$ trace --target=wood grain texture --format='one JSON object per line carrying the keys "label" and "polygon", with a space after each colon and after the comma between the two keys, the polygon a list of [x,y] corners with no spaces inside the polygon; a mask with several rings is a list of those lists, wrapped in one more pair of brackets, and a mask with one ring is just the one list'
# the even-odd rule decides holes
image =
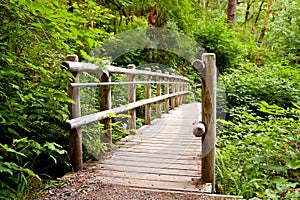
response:
{"label": "wood grain texture", "polygon": [[110,184],[119,184],[136,188],[141,188],[180,191],[199,192],[210,192],[211,188],[208,184],[201,184],[201,139],[193,136],[193,123],[201,113],[201,104],[197,103],[185,104],[167,114],[162,115],[160,120],[153,120],[151,126],[146,126],[139,129],[136,135],[130,135],[120,141],[113,153],[105,159],[101,159],[97,162],[88,164],[87,167],[92,168],[95,175],[104,182]]}

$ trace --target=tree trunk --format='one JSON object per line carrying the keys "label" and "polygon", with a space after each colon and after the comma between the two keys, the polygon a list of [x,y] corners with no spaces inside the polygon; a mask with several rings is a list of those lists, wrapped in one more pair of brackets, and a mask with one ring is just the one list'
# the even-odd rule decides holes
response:
{"label": "tree trunk", "polygon": [[251,3],[247,2],[246,11],[245,15],[245,19],[243,25],[246,25],[248,21],[250,7],[251,5]]}
{"label": "tree trunk", "polygon": [[268,23],[268,19],[272,9],[272,0],[269,0],[268,4],[268,8],[266,12],[262,26],[261,32],[260,35],[258,42],[259,43],[261,43],[263,40],[265,35],[267,23]]}
{"label": "tree trunk", "polygon": [[237,0],[228,0],[227,9],[226,8],[227,19],[227,23],[232,23],[230,24],[235,25],[236,21],[236,10]]}
{"label": "tree trunk", "polygon": [[260,14],[261,14],[263,3],[264,5],[264,0],[263,0],[260,5],[258,13],[257,13],[255,21],[253,26],[252,29],[251,33],[254,34],[256,33],[256,23],[258,22]]}

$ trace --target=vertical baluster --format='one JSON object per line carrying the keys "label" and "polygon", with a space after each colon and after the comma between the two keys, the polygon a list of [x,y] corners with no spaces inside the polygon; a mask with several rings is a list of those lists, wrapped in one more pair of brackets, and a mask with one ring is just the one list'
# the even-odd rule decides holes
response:
{"label": "vertical baluster", "polygon": [[[165,82],[164,89],[164,94],[169,94],[169,77],[166,77],[165,80],[166,84]],[[165,113],[169,113],[169,99],[165,99],[164,107],[164,111]],[[166,75],[169,75],[169,72],[165,72]]]}
{"label": "vertical baluster", "polygon": [[[151,123],[151,104],[147,104],[146,106],[145,104],[145,125],[150,125]],[[151,98],[151,85],[152,84],[148,83],[145,86],[145,99],[147,99]],[[146,76],[146,79],[145,80],[149,82],[151,81],[151,76]],[[149,68],[145,68],[146,71],[151,71],[151,69]]]}
{"label": "vertical baluster", "polygon": [[[157,81],[156,86],[156,96],[161,96],[161,77],[157,76],[156,81]],[[159,101],[157,102],[156,103],[156,116],[157,118],[161,118],[161,102]],[[161,70],[158,70],[155,72],[160,73],[161,73]]]}
{"label": "vertical baluster", "polygon": [[[70,158],[74,171],[78,171],[83,169],[82,148],[82,135],[81,128],[77,128],[75,129],[71,129],[70,132],[70,139],[69,137],[70,145]],[[68,107],[70,112],[70,119],[73,119],[81,116],[80,95],[80,88],[78,87],[74,87],[70,86],[71,81],[69,79],[68,81],[68,94],[70,98],[74,101],[74,103],[69,105]],[[76,55],[68,55],[66,58],[67,61],[78,62],[78,56]],[[75,82],[79,82],[79,73],[77,72],[73,72],[73,76],[75,77]]]}
{"label": "vertical baluster", "polygon": [[[128,121],[130,134],[135,134],[136,126],[136,109],[132,109],[128,111],[129,118]],[[136,101],[136,88],[135,84],[129,84],[128,87],[128,103],[132,103]],[[130,82],[134,82],[135,80],[135,75],[128,74],[128,81]],[[128,69],[132,69],[133,70],[135,69],[135,65],[133,64],[129,64],[128,67]]]}

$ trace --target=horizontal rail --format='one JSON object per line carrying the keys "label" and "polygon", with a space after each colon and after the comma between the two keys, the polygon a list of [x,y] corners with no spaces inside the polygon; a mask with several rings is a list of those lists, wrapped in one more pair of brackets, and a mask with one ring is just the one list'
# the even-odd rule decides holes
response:
{"label": "horizontal rail", "polygon": [[96,122],[109,117],[110,114],[118,114],[133,109],[149,104],[157,102],[173,97],[187,94],[188,92],[186,91],[182,91],[184,92],[179,92],[171,94],[166,94],[164,95],[142,100],[125,105],[115,108],[84,116],[68,120],[64,124],[66,129],[71,129],[78,128],[84,125],[87,125],[91,123]]}
{"label": "horizontal rail", "polygon": [[148,71],[141,70],[131,69],[122,68],[109,65],[103,65],[103,67],[99,67],[98,65],[88,63],[74,62],[70,61],[66,61],[62,64],[67,67],[68,67],[69,71],[74,72],[96,72],[100,73],[106,71],[113,74],[120,74],[139,75],[143,75],[159,77],[166,78],[170,78],[184,81],[188,82],[188,79],[185,77],[160,73]]}
{"label": "horizontal rail", "polygon": [[169,82],[161,81],[163,82],[150,81],[152,82],[146,81],[139,81],[137,82],[111,82],[95,83],[71,83],[70,86],[75,87],[93,87],[102,86],[117,85],[121,85],[138,84],[183,84],[179,82]]}

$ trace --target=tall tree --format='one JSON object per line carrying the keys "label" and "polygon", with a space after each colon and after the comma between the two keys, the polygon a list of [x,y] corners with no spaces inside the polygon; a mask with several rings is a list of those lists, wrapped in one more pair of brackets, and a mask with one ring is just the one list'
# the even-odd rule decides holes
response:
{"label": "tall tree", "polygon": [[256,18],[253,25],[251,33],[255,34],[256,32],[256,25],[259,19],[262,9],[263,5],[265,1],[263,0],[262,1],[259,8],[258,12],[256,16]]}
{"label": "tall tree", "polygon": [[227,16],[227,22],[233,24],[231,25],[235,25],[236,21],[236,12],[237,0],[228,0],[226,12]]}
{"label": "tall tree", "polygon": [[263,40],[265,35],[267,23],[268,23],[269,16],[271,12],[272,8],[272,0],[269,0],[268,5],[268,6],[265,17],[264,16],[264,20],[263,22],[261,31],[258,41],[260,44]]}

